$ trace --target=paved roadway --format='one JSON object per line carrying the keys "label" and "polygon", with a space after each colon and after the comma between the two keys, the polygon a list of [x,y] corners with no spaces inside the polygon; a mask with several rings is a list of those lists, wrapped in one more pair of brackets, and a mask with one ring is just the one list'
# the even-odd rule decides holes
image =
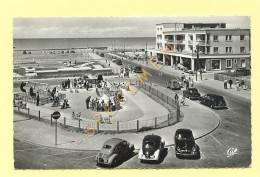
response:
{"label": "paved roadway", "polygon": [[[214,132],[200,139],[196,140],[197,144],[200,146],[201,154],[201,158],[197,160],[190,159],[190,160],[177,159],[175,155],[174,147],[168,147],[168,152],[166,157],[162,163],[158,164],[154,163],[150,164],[140,163],[136,155],[134,156],[116,168],[179,168],[210,167],[248,167],[251,163],[251,117],[250,104],[249,102],[232,95],[224,95],[226,101],[228,105],[229,109],[223,110],[213,110],[221,117],[221,124]],[[26,142],[14,140],[14,155],[16,160],[15,164],[15,168],[47,168],[45,169],[54,168],[74,168],[78,169],[85,168],[98,168],[94,161],[94,157],[97,152],[95,151],[84,151],[66,150],[53,148],[43,147]],[[161,84],[165,84],[168,80],[172,79],[172,76],[167,74],[163,74],[163,77],[159,77],[158,71],[143,67],[154,76],[148,78],[150,82]],[[221,94],[214,90],[210,90],[198,84],[197,87],[202,94],[209,93],[214,93]],[[128,61],[123,61],[123,64],[128,64]],[[237,149],[235,153],[230,152],[235,149]],[[181,94],[183,91],[176,91]],[[134,66],[137,64],[130,63]]]}

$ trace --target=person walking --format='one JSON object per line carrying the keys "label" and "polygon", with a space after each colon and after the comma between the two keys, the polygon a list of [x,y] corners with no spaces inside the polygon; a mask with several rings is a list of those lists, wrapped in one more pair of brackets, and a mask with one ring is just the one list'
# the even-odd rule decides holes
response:
{"label": "person walking", "polygon": [[229,81],[230,89],[232,89],[232,86],[233,82],[231,78],[230,79]]}
{"label": "person walking", "polygon": [[86,108],[89,109],[89,104],[91,97],[90,95],[86,100],[85,103],[86,101]]}
{"label": "person walking", "polygon": [[240,84],[238,80],[239,79],[236,79],[236,83],[235,84],[238,92],[239,90],[240,92]]}
{"label": "person walking", "polygon": [[36,106],[39,106],[40,96],[39,97],[39,92],[37,92],[36,101]]}
{"label": "person walking", "polygon": [[68,89],[70,89],[70,79],[68,79],[67,82]]}
{"label": "person walking", "polygon": [[178,94],[176,92],[174,99],[175,97],[175,102],[177,102],[179,98]]}
{"label": "person walking", "polygon": [[245,85],[244,80],[242,80],[240,86],[241,84],[241,88],[244,89]]}
{"label": "person walking", "polygon": [[224,83],[224,89],[227,89],[227,80],[225,78]]}
{"label": "person walking", "polygon": [[89,86],[88,80],[86,83],[86,88],[88,92]]}
{"label": "person walking", "polygon": [[186,90],[188,90],[189,86],[189,81],[187,79],[186,84]]}

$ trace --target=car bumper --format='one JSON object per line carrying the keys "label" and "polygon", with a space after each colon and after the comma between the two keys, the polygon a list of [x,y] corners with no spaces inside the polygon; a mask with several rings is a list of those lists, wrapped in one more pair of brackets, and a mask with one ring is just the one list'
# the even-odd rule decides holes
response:
{"label": "car bumper", "polygon": [[154,158],[152,157],[147,157],[144,155],[140,156],[137,157],[141,160],[150,161],[156,161],[160,158],[155,156]]}
{"label": "car bumper", "polygon": [[193,100],[198,99],[201,97],[199,96],[187,96],[191,98],[189,99],[195,99]]}
{"label": "car bumper", "polygon": [[214,106],[214,109],[221,109],[228,108],[226,106]]}
{"label": "car bumper", "polygon": [[102,158],[97,158],[96,156],[96,160],[97,164],[108,165],[112,165],[111,162],[107,161],[106,160]]}
{"label": "car bumper", "polygon": [[181,151],[176,151],[176,155],[178,156],[187,157],[197,156],[199,153],[199,151],[183,151],[179,152]]}

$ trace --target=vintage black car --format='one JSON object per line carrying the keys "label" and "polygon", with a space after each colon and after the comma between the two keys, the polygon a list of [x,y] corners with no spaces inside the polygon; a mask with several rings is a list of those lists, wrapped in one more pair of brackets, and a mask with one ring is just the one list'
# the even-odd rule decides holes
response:
{"label": "vintage black car", "polygon": [[131,144],[127,141],[122,139],[116,138],[111,138],[104,143],[102,148],[98,154],[96,155],[96,159],[97,165],[104,164],[102,165],[116,166],[120,164],[126,160],[130,158],[133,153],[134,149],[135,149],[133,144]]}
{"label": "vintage black car", "polygon": [[183,96],[188,98],[191,99],[199,99],[199,98],[201,95],[196,88],[188,88],[188,89],[183,91]]}
{"label": "vintage black car", "polygon": [[116,63],[118,65],[122,65],[122,61],[121,60],[117,60]]}
{"label": "vintage black car", "polygon": [[214,109],[227,108],[227,107],[224,97],[219,95],[213,94],[207,94],[199,98],[200,103],[204,105],[208,106]]}
{"label": "vintage black car", "polygon": [[200,158],[200,152],[199,147],[195,142],[192,131],[189,129],[177,129],[175,133],[174,139],[175,141],[175,153],[177,158],[182,158],[189,157]]}
{"label": "vintage black car", "polygon": [[138,66],[137,66],[135,67],[134,68],[134,72],[137,73],[142,73],[142,69],[143,71],[142,67]]}
{"label": "vintage black car", "polygon": [[162,157],[162,154],[164,150],[165,143],[160,136],[156,135],[146,135],[143,140],[142,147],[139,152],[138,157],[139,158],[141,162],[148,161],[160,161]]}

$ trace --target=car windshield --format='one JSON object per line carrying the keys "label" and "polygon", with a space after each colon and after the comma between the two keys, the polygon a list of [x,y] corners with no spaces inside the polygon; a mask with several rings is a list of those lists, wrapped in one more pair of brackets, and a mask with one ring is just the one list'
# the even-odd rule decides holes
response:
{"label": "car windshield", "polygon": [[178,140],[187,140],[191,139],[191,134],[187,133],[182,133],[184,134],[178,134],[177,137]]}
{"label": "car windshield", "polygon": [[190,93],[198,93],[198,90],[196,89],[190,89],[190,91],[189,89]]}
{"label": "car windshield", "polygon": [[102,147],[106,149],[111,149],[111,146],[110,145],[106,145],[106,144]]}
{"label": "car windshield", "polygon": [[155,144],[153,143],[155,142],[145,142],[144,144],[144,148],[149,149],[149,148],[153,148]]}

